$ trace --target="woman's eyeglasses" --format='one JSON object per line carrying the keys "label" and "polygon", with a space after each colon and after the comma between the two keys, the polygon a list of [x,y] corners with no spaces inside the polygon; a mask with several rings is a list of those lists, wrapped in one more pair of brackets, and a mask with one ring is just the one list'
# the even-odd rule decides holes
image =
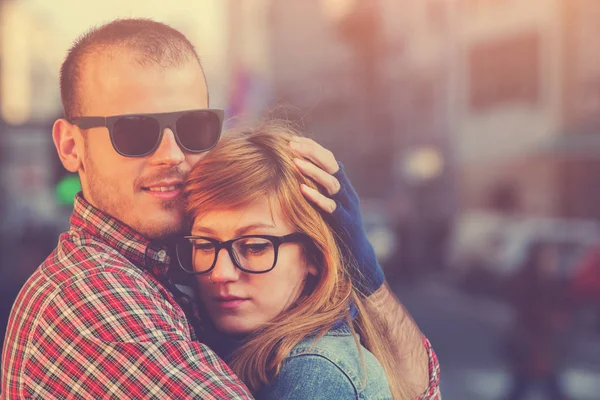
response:
{"label": "woman's eyeglasses", "polygon": [[221,249],[226,249],[234,265],[245,273],[259,274],[271,271],[275,266],[277,262],[279,246],[284,243],[294,242],[299,243],[307,243],[311,241],[307,234],[297,232],[283,236],[259,235],[246,235],[223,242],[212,238],[197,236],[186,236],[177,243],[177,256],[180,266],[187,272],[191,274],[206,274],[214,269]]}

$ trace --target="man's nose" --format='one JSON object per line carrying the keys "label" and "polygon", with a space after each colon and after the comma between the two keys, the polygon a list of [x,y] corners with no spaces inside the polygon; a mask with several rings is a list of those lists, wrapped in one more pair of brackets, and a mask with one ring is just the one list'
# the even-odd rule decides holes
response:
{"label": "man's nose", "polygon": [[172,166],[181,164],[185,159],[185,155],[183,151],[179,146],[175,138],[175,134],[170,128],[166,128],[163,133],[160,143],[155,152],[151,156],[152,162],[158,165],[167,165]]}

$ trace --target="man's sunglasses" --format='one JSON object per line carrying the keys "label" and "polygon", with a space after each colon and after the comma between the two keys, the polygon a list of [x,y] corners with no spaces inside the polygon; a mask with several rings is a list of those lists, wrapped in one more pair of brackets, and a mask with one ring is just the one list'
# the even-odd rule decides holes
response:
{"label": "man's sunglasses", "polygon": [[107,127],[114,150],[124,157],[142,157],[152,154],[159,147],[166,127],[174,132],[175,139],[182,150],[193,153],[199,153],[207,151],[216,145],[221,134],[224,111],[219,109],[199,109],[193,110],[163,113],[118,115],[105,117],[88,116],[73,118],[68,122],[82,129],[101,127]]}

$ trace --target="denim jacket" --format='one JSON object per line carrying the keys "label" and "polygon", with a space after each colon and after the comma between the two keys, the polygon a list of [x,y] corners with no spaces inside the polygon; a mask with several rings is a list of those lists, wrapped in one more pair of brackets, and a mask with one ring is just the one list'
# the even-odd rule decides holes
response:
{"label": "denim jacket", "polygon": [[324,400],[367,399],[371,400],[380,399],[392,399],[387,378],[383,368],[373,355],[368,350],[361,346],[361,351],[364,358],[364,369],[362,364],[360,354],[354,338],[348,325],[344,324],[332,329],[316,342],[314,337],[307,338],[296,345],[285,360],[278,376],[256,394],[256,398],[260,400],[286,399],[291,400]]}

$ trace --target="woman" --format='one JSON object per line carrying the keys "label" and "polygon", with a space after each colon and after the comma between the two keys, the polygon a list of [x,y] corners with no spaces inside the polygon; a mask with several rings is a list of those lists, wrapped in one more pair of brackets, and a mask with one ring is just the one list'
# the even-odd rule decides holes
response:
{"label": "woman", "polygon": [[191,235],[186,238],[193,249],[179,248],[180,262],[187,271],[197,274],[201,302],[220,335],[209,345],[216,349],[258,398],[271,399],[375,399],[404,398],[397,382],[392,379],[390,352],[363,309],[363,297],[353,288],[348,276],[349,265],[342,257],[332,230],[327,223],[327,215],[319,211],[306,201],[302,191],[317,186],[302,175],[293,161],[295,154],[289,144],[296,134],[284,125],[269,122],[258,128],[226,136],[189,174],[185,194],[187,209],[192,221]]}

